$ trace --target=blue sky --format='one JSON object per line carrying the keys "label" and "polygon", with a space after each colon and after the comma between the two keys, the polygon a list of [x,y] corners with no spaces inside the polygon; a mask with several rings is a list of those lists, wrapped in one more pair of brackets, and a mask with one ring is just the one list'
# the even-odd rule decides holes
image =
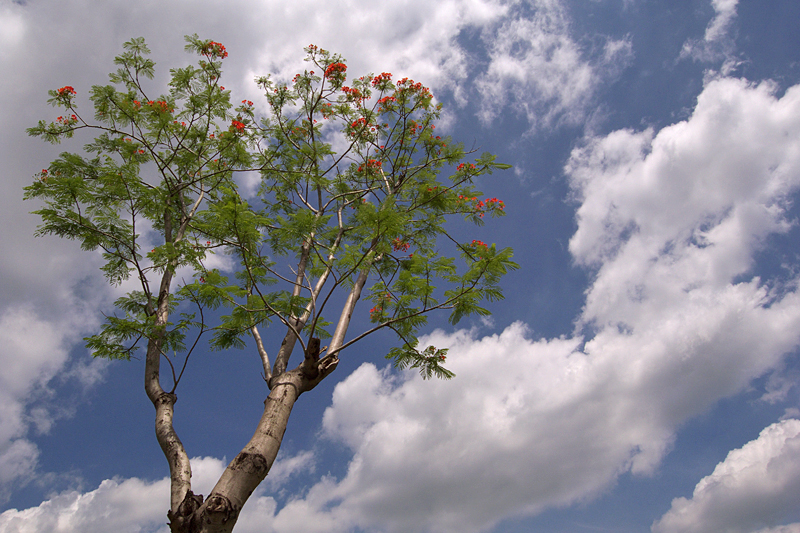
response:
{"label": "blue sky", "polygon": [[[800,247],[800,27],[800,4],[793,0],[564,0],[246,1],[92,2],[84,0],[0,1],[0,124],[2,250],[0,264],[0,532],[69,531],[166,532],[167,466],[153,435],[153,410],[141,387],[143,363],[94,361],[80,340],[95,331],[121,289],[106,287],[97,258],[69,242],[32,237],[37,223],[21,189],[62,150],[80,150],[80,141],[53,147],[25,136],[24,129],[51,115],[46,90],[72,84],[84,106],[90,85],[104,83],[124,40],[144,35],[157,63],[156,83],[165,83],[170,68],[193,60],[183,50],[183,35],[195,33],[226,44],[226,87],[264,107],[253,77],[267,73],[289,79],[302,65],[303,47],[311,43],[343,54],[352,73],[388,71],[424,82],[446,107],[442,130],[515,166],[481,181],[481,190],[506,202],[507,217],[470,232],[475,238],[513,247],[521,268],[504,278],[505,301],[492,305],[493,319],[448,326],[444,317],[433,319],[426,338],[449,349],[454,381],[427,381],[386,368],[389,337],[378,336],[345,352],[335,373],[297,403],[276,466],[242,512],[239,532],[573,532],[578,531],[800,533]],[[254,348],[230,353],[204,352],[194,359],[176,407],[176,427],[194,462],[196,492],[207,494],[220,472],[252,434],[267,393]],[[264,335],[274,346],[282,332]]]}

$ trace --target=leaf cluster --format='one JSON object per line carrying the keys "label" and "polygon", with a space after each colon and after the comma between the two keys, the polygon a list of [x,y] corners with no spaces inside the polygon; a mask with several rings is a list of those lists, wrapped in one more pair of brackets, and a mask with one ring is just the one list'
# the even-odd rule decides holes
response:
{"label": "leaf cluster", "polygon": [[[459,143],[435,131],[442,110],[427,87],[406,78],[395,82],[388,72],[348,80],[344,58],[313,46],[306,48],[309,67],[285,83],[263,77],[256,80],[264,92],[263,109],[246,100],[235,107],[221,82],[224,45],[187,36],[187,49],[201,56],[196,64],[174,69],[167,94],[149,95],[142,81],[153,77],[155,67],[142,38],[127,42],[107,85],[92,87],[93,120],[79,114],[73,91],[50,91],[52,105],[63,108],[69,120],[40,121],[29,133],[55,143],[84,128],[95,133],[94,140],[84,147],[84,155],[64,152],[26,188],[26,198],[42,201],[40,233],[78,240],[85,250],[101,250],[105,276],[115,285],[135,276],[141,288],[116,302],[117,315],[109,316],[101,332],[86,341],[96,355],[110,358],[129,357],[140,339],[159,336],[163,353],[185,351],[187,330],[214,331],[210,345],[219,349],[244,346],[244,337],[262,324],[280,323],[301,340],[335,335],[330,328],[346,329],[350,319],[327,320],[366,275],[365,294],[372,304],[367,328],[331,349],[338,352],[376,330],[390,327],[402,344],[388,353],[398,367],[418,369],[424,377],[452,377],[444,367],[445,351],[430,347],[419,350],[417,336],[432,311],[448,309],[453,325],[466,316],[489,314],[483,302],[501,299],[500,278],[516,266],[510,248],[459,242],[449,234],[449,221],[461,219],[476,224],[504,214],[502,201],[482,198],[474,183],[479,177],[507,167],[489,153],[476,157]],[[224,306],[230,310],[213,327],[206,324],[201,311]],[[258,194],[248,196],[241,190],[244,175],[259,177]],[[207,264],[226,256],[237,265],[228,276]],[[173,324],[164,318],[182,306],[196,309]]]}

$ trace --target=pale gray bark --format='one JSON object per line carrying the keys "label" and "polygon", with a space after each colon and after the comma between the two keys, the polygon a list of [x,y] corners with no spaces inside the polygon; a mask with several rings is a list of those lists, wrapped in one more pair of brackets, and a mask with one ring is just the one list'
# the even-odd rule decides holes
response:
{"label": "pale gray bark", "polygon": [[174,405],[177,400],[176,395],[165,392],[160,383],[160,366],[164,329],[169,317],[169,289],[172,275],[168,269],[162,277],[156,312],[156,335],[148,341],[145,365],[145,391],[156,409],[155,426],[157,440],[169,464],[171,484],[170,513],[175,513],[190,490],[191,468],[187,453],[173,426]]}
{"label": "pale gray bark", "polygon": [[185,533],[230,533],[233,529],[244,504],[269,472],[279,451],[293,406],[301,394],[312,389],[335,369],[339,361],[337,352],[343,342],[354,309],[368,277],[368,268],[360,272],[344,305],[326,356],[320,359],[319,339],[310,339],[302,364],[293,370],[273,375],[271,381],[271,390],[265,402],[264,410],[254,435],[227,467],[207,499],[185,490],[183,500],[170,514],[172,532]]}

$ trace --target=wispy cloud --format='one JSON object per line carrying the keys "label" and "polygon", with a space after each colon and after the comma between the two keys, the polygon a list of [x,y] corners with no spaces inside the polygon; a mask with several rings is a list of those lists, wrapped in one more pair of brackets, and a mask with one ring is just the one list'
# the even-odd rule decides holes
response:
{"label": "wispy cloud", "polygon": [[680,56],[682,58],[691,58],[695,60],[710,63],[722,62],[721,71],[723,75],[729,75],[740,62],[735,55],[735,37],[734,24],[737,14],[737,9],[738,0],[712,0],[711,3],[716,15],[708,24],[703,39],[691,39],[684,43]]}
{"label": "wispy cloud", "polygon": [[600,52],[589,53],[575,39],[570,30],[571,26],[567,11],[559,1],[539,0],[526,7],[533,13],[522,14],[514,10],[491,26],[484,28],[482,36],[490,59],[485,71],[479,74],[476,84],[480,97],[480,118],[486,124],[494,121],[507,106],[525,115],[532,130],[564,124],[575,125],[582,121],[591,110],[593,100],[599,87],[616,76],[632,57],[631,42],[607,38]]}

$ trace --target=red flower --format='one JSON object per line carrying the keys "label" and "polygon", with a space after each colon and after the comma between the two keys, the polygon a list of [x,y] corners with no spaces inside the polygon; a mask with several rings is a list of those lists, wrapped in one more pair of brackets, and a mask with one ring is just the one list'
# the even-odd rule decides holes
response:
{"label": "red flower", "polygon": [[388,73],[384,72],[379,75],[374,77],[371,82],[372,86],[376,87],[383,81],[387,82],[391,80],[392,73]]}
{"label": "red flower", "polygon": [[392,246],[394,251],[406,251],[410,248],[410,244],[396,237],[393,241]]}
{"label": "red flower", "polygon": [[232,120],[231,125],[232,127],[236,128],[236,130],[240,132],[244,131],[245,127],[245,125],[241,122],[236,120]]}
{"label": "red flower", "polygon": [[75,95],[76,93],[75,89],[71,86],[65,86],[57,90],[59,96],[68,95]]}
{"label": "red flower", "polygon": [[324,75],[325,78],[330,78],[336,76],[344,75],[347,68],[345,64],[340,62],[336,62],[329,65],[326,69]]}
{"label": "red flower", "polygon": [[212,57],[210,56],[218,57],[222,59],[226,58],[228,56],[228,52],[226,51],[225,46],[220,43],[213,41],[211,41],[203,47],[202,52],[207,56]]}
{"label": "red flower", "polygon": [[351,123],[351,129],[355,131],[350,131],[350,135],[354,136],[357,135],[358,131],[359,130],[367,127],[367,122],[365,118],[360,118]]}

